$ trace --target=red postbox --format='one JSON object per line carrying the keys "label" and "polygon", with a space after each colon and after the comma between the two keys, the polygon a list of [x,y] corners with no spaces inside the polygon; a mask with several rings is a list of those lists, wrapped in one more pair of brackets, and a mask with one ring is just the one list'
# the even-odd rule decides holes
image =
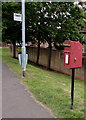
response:
{"label": "red postbox", "polygon": [[75,68],[81,68],[82,66],[82,44],[79,42],[74,41],[70,41],[66,40],[64,43],[64,67],[68,68],[72,68],[70,69]]}
{"label": "red postbox", "polygon": [[69,108],[73,109],[74,94],[74,82],[75,68],[81,68],[82,66],[82,44],[79,42],[74,41],[70,41],[66,40],[64,43],[64,67],[72,69],[72,75],[71,90],[71,107]]}

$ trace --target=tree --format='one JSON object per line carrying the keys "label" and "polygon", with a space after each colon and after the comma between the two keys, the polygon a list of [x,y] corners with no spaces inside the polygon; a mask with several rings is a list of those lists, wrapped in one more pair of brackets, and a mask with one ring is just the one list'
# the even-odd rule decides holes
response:
{"label": "tree", "polygon": [[[35,42],[34,39],[38,41],[37,62],[36,60],[37,65],[38,64],[40,52],[40,43],[43,42],[47,41],[49,44],[49,53],[48,64],[48,68],[50,68],[51,52],[52,47],[51,45],[53,41],[56,46],[58,42],[60,44],[64,42],[64,40],[73,40],[83,42],[83,36],[79,32],[83,27],[83,18],[84,14],[83,13],[83,9],[78,6],[79,5],[74,5],[74,3],[72,2],[36,2],[29,2],[27,3],[26,4],[26,42],[29,41]],[[3,8],[5,12],[2,14],[6,16],[2,18],[4,19],[3,23],[3,35],[4,35],[6,40],[9,39],[7,40],[11,39],[13,41],[14,38],[20,41],[21,38],[19,34],[17,34],[19,30],[21,35],[21,30],[20,30],[21,26],[21,23],[17,22],[13,22],[12,17],[10,19],[10,13],[12,15],[15,10],[15,8],[19,8],[19,10],[22,10],[18,7],[21,6],[21,5],[17,3],[11,3],[5,4],[4,2]],[[12,12],[10,11],[8,15],[7,14],[7,10],[8,12],[11,8],[12,10]],[[9,33],[9,29],[11,32],[11,34]],[[13,34],[12,36],[10,35],[12,34]]]}
{"label": "tree", "polygon": [[[48,64],[48,68],[50,68],[51,52],[52,46],[51,48],[51,43],[54,42],[55,44],[59,43],[59,44],[64,42],[64,40],[69,40],[80,41],[82,44],[83,40],[83,35],[79,33],[79,29],[80,31],[83,27],[83,21],[84,23],[83,18],[84,18],[83,11],[78,5],[73,5],[75,4],[70,2],[62,3],[64,2],[57,3],[53,3],[45,2],[47,3],[43,3],[41,8],[40,13],[39,11],[40,17],[42,19],[39,19],[40,23],[40,29],[38,30],[42,31],[42,34],[38,34],[41,35],[41,39],[42,38],[48,42],[49,44],[49,53]],[[42,26],[44,27],[41,27]]]}
{"label": "tree", "polygon": [[15,59],[16,55],[15,50],[16,46],[16,42],[20,42],[21,38],[21,22],[17,22],[13,20],[13,13],[15,12],[19,13],[18,12],[20,13],[21,4],[19,3],[11,2],[7,2],[9,3],[2,3],[2,36],[3,42],[8,42],[9,44],[9,42],[13,44],[14,48],[14,55],[13,56]]}
{"label": "tree", "polygon": [[56,14],[58,14],[58,19],[57,17],[59,24],[59,29],[57,29],[57,33],[56,38],[58,39],[54,42],[57,43],[63,43],[65,39],[66,40],[69,40],[80,41],[82,44],[83,40],[83,35],[78,32],[84,27],[83,24],[84,20],[83,22],[84,14],[83,16],[83,11],[78,5],[74,5],[74,3],[59,3],[60,8],[59,6],[60,12]]}

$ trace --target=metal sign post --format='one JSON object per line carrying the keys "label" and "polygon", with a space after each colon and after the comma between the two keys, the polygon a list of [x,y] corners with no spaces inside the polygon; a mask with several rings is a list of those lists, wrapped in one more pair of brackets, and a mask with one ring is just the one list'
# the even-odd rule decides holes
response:
{"label": "metal sign post", "polygon": [[25,0],[22,0],[22,67],[23,69],[22,74],[25,78],[26,66],[26,54],[25,41]]}
{"label": "metal sign post", "polygon": [[26,54],[25,40],[25,0],[22,0],[22,14],[18,13],[14,13],[13,15],[14,21],[18,21],[22,22],[22,52],[18,53],[19,63],[22,67],[23,68],[22,73],[22,74],[25,78],[26,69],[26,65],[28,61],[28,54]]}

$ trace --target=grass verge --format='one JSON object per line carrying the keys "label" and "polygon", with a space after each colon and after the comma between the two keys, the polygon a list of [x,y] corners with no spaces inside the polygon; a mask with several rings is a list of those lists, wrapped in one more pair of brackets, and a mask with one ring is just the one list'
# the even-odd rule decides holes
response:
{"label": "grass verge", "polygon": [[9,49],[7,48],[3,48],[2,53],[2,60],[6,62],[11,69],[19,76],[20,76],[21,80],[27,85],[29,90],[31,91],[38,101],[42,102],[45,105],[50,108],[54,116],[56,116],[58,118],[84,118],[84,82],[77,79],[75,79],[75,85],[74,102],[74,108],[72,111],[70,108],[70,95],[71,81],[71,77],[63,74],[57,73],[59,72],[48,71],[38,67],[28,64],[27,67],[27,76],[24,78],[21,77],[21,71],[22,71],[21,67],[18,62],[18,60],[13,58],[10,56],[9,55]]}

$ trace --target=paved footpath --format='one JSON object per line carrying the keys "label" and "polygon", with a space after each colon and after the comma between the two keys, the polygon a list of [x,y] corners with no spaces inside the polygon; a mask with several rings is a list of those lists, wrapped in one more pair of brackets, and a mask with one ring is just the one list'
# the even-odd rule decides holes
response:
{"label": "paved footpath", "polygon": [[20,80],[8,67],[5,63],[2,63],[2,118],[53,118],[49,110],[40,105],[37,101],[36,103],[36,101],[32,96],[31,98],[31,94],[26,91],[24,86],[20,84]]}

